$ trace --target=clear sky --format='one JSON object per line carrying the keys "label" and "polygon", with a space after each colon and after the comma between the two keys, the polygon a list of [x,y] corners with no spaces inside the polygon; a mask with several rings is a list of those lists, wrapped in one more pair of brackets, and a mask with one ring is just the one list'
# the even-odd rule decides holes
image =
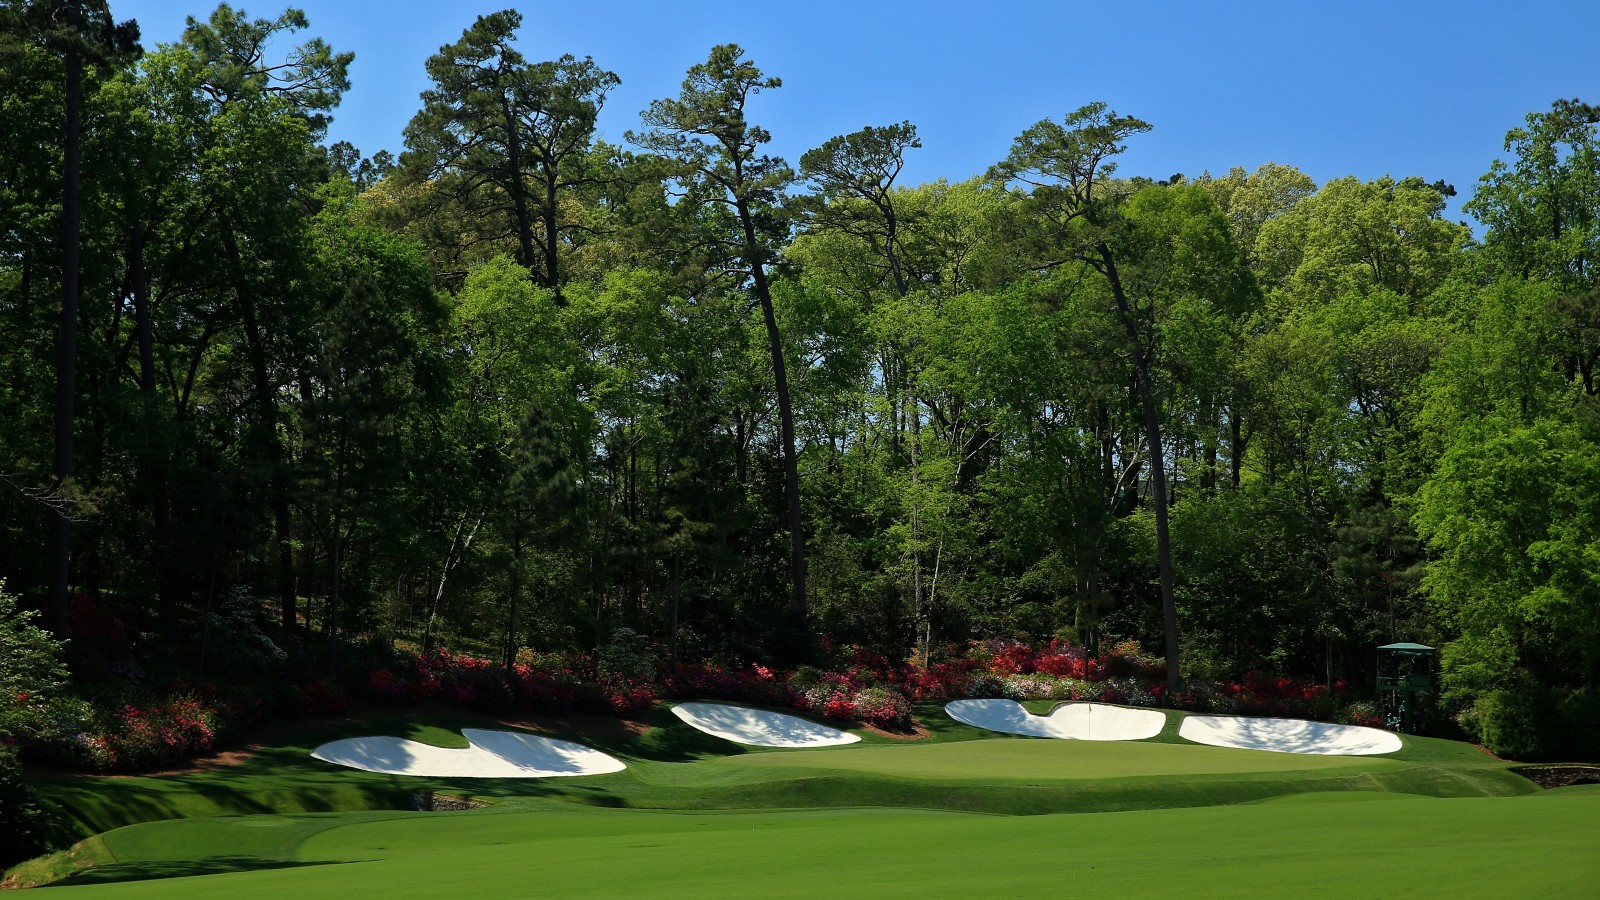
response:
{"label": "clear sky", "polygon": [[[1297,165],[1320,183],[1342,175],[1442,178],[1460,189],[1455,210],[1502,148],[1505,131],[1562,96],[1600,102],[1600,0],[1346,0],[1336,5],[1285,0],[1054,0],[1050,2],[904,2],[817,0],[790,3],[629,0],[586,2],[297,0],[311,21],[300,37],[322,36],[338,51],[355,51],[351,88],[335,116],[329,139],[351,141],[365,153],[402,150],[402,132],[427,84],[423,61],[485,13],[513,5],[525,16],[518,47],[532,61],[587,54],[623,79],[600,119],[603,138],[619,143],[651,99],[677,94],[685,70],[717,43],[738,42],[765,73],[783,78],[784,86],[753,101],[750,118],[773,133],[772,151],[790,160],[836,134],[908,119],[917,126],[925,147],[911,154],[902,183],[977,175],[1005,155],[1015,134],[1042,117],[1056,118],[1096,99],[1153,124],[1153,132],[1135,139],[1120,171],[1159,178],[1275,162]],[[147,47],[179,38],[186,14],[205,18],[214,6],[205,0],[110,0],[114,16],[139,20]],[[240,5],[253,17],[275,17],[289,3],[248,0]]]}

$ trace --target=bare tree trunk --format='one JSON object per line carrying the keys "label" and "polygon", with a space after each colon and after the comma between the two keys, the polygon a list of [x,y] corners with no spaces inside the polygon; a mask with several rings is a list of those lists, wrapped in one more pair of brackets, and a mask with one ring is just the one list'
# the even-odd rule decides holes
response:
{"label": "bare tree trunk", "polygon": [[[522,266],[532,269],[535,264],[535,252],[531,218],[522,177],[521,159],[522,151],[517,122],[511,110],[505,87],[500,84],[497,76],[496,85],[501,92],[502,113],[506,130],[508,163],[511,172],[507,187],[511,194],[517,219],[520,259]],[[545,284],[545,273],[539,273],[539,280]]]}
{"label": "bare tree trunk", "polygon": [[768,340],[779,410],[791,552],[791,594],[789,610],[794,626],[804,631],[807,615],[805,546],[793,412],[782,348],[782,343],[770,289],[756,236],[753,217],[747,204],[741,199],[737,205],[746,243],[746,255],[749,259],[754,289],[762,309]]}
{"label": "bare tree trunk", "polygon": [[[68,490],[73,471],[73,433],[75,416],[78,298],[80,287],[81,167],[80,117],[83,61],[78,51],[70,46],[66,52],[63,191],[62,290],[57,351],[54,438],[54,492],[61,497]],[[50,570],[48,620],[51,630],[59,637],[67,636],[70,563],[70,508],[64,501],[51,521],[49,536]]]}
{"label": "bare tree trunk", "polygon": [[1116,301],[1119,317],[1128,341],[1135,369],[1135,377],[1143,411],[1146,437],[1149,447],[1151,490],[1155,503],[1159,579],[1164,624],[1168,698],[1181,688],[1178,629],[1174,592],[1174,580],[1168,518],[1168,498],[1160,421],[1149,369],[1149,359],[1141,344],[1138,324],[1120,279],[1113,254],[1107,245],[1099,242],[1096,247]]}
{"label": "bare tree trunk", "polygon": [[918,622],[927,620],[928,624],[919,643],[924,664],[930,661],[931,619],[931,610],[924,608],[924,600],[920,478],[920,412],[914,392],[908,392],[908,404],[911,413],[909,442],[912,491],[912,560],[913,614]]}
{"label": "bare tree trunk", "polygon": [[[139,216],[143,213],[136,209],[130,233],[129,250],[130,279],[135,310],[135,326],[139,357],[139,381],[146,427],[153,430],[157,427],[156,412],[159,404],[154,356],[153,321],[148,273],[144,263],[144,232]],[[148,457],[143,464],[143,476],[148,483],[150,509],[155,538],[154,565],[157,583],[160,622],[163,634],[169,639],[176,638],[178,595],[168,560],[173,553],[170,509],[164,457],[159,452]]]}
{"label": "bare tree trunk", "polygon": [[678,667],[678,652],[680,599],[681,589],[681,551],[675,551],[673,563],[673,583],[669,643],[669,664],[672,671],[676,671]]}
{"label": "bare tree trunk", "polygon": [[486,510],[480,512],[464,542],[462,540],[462,532],[466,525],[467,519],[465,514],[458,524],[452,543],[441,566],[440,577],[431,601],[422,642],[423,654],[431,653],[435,624],[449,575],[469,550],[486,514]]}
{"label": "bare tree trunk", "polygon": [[517,646],[516,635],[518,604],[521,587],[520,580],[521,558],[523,549],[519,526],[513,526],[511,537],[512,551],[512,560],[508,588],[508,610],[502,655],[502,666],[507,670],[511,669],[515,661]]}
{"label": "bare tree trunk", "polygon": [[265,348],[253,298],[246,282],[237,240],[231,228],[227,226],[222,233],[231,268],[236,297],[241,309],[259,419],[255,426],[270,469],[269,488],[272,500],[282,626],[287,633],[298,628],[296,583],[293,559],[288,491],[284,470],[283,450],[278,432],[277,407],[267,369]]}

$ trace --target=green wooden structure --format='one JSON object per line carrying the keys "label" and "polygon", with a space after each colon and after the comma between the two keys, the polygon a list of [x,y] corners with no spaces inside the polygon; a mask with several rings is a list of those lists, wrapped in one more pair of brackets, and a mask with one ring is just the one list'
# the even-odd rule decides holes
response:
{"label": "green wooden structure", "polygon": [[1416,643],[1400,642],[1378,647],[1378,667],[1377,686],[1379,693],[1388,695],[1392,726],[1405,733],[1415,733],[1417,708],[1416,694],[1432,692],[1432,664],[1437,648]]}

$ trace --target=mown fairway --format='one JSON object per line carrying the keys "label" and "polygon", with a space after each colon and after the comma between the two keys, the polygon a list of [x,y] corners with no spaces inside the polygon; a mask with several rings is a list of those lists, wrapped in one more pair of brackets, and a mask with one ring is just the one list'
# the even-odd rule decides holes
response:
{"label": "mown fairway", "polygon": [[[1001,896],[1083,890],[1192,895],[1584,895],[1600,888],[1600,792],[1578,788],[1544,793],[1471,746],[1416,738],[1386,759],[1303,756],[1157,742],[1098,743],[999,737],[938,721],[925,709],[934,733],[919,742],[894,742],[868,733],[863,744],[825,750],[748,752],[698,734],[663,714],[643,737],[592,742],[626,758],[628,771],[593,778],[440,782],[342,770],[305,758],[305,747],[284,745],[230,769],[177,777],[103,780],[65,779],[45,786],[88,830],[135,818],[183,817],[113,829],[46,865],[58,874],[84,867],[55,890],[109,897],[447,896],[460,891],[518,896]],[[489,809],[449,813],[397,812],[412,789],[447,790],[493,802]],[[424,725],[389,722],[338,726],[450,743],[455,721]]]}
{"label": "mown fairway", "polygon": [[566,809],[519,813],[406,814],[387,820],[297,817],[154,823],[106,836],[111,853],[139,860],[104,868],[102,876],[127,877],[215,873],[209,877],[65,888],[66,894],[115,897],[449,896],[459,891],[503,896],[1012,896],[1035,891],[1119,891],[1134,895],[1232,895],[1580,896],[1600,888],[1600,793],[1446,800],[1378,795],[1369,802],[1277,802],[1246,806],[1096,814],[1004,817],[916,811],[840,810],[721,814]]}

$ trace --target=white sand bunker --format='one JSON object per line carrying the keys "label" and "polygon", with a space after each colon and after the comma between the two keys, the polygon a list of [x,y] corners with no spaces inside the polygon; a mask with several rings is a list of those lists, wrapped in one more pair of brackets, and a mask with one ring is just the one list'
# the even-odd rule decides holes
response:
{"label": "white sand bunker", "polygon": [[859,742],[859,736],[793,716],[769,711],[709,703],[682,703],[672,707],[672,712],[681,720],[700,731],[738,743],[755,746],[796,748],[839,745]]}
{"label": "white sand bunker", "polygon": [[1391,753],[1401,749],[1403,743],[1397,734],[1370,727],[1323,723],[1289,719],[1211,716],[1188,716],[1180,725],[1179,736],[1206,745],[1306,754],[1333,755],[1373,755]]}
{"label": "white sand bunker", "polygon": [[316,759],[369,772],[433,777],[524,778],[590,775],[622,771],[626,765],[612,756],[580,744],[520,733],[474,729],[461,729],[470,746],[464,749],[448,749],[400,738],[384,736],[350,738],[321,745],[310,754]]}
{"label": "white sand bunker", "polygon": [[1166,717],[1159,711],[1135,709],[1091,703],[1072,703],[1059,706],[1048,716],[1035,716],[1016,701],[1001,699],[954,700],[944,706],[946,713],[958,721],[989,730],[1013,734],[1062,739],[1109,741],[1142,740],[1156,736],[1165,725]]}

